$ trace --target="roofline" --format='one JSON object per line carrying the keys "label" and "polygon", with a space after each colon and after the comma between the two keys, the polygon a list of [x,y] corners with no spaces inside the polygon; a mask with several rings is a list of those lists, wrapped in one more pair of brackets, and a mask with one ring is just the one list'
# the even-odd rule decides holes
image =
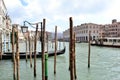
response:
{"label": "roofline", "polygon": [[2,0],[4,5],[6,9],[7,10],[4,0]]}

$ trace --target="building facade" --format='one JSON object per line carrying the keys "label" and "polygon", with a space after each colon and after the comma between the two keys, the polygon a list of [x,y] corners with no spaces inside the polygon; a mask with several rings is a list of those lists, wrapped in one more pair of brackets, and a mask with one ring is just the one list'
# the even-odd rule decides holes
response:
{"label": "building facade", "polygon": [[1,43],[0,48],[0,52],[4,52],[9,51],[10,47],[10,39],[11,25],[11,20],[9,16],[7,14],[7,9],[5,5],[4,0],[0,0],[0,35],[1,33],[0,38],[0,45]]}
{"label": "building facade", "polygon": [[[113,19],[112,22],[112,24],[106,24],[104,25],[91,23],[87,23],[75,26],[73,29],[76,35],[76,41],[79,42],[88,42],[89,36],[89,32],[91,32],[91,38],[92,40],[100,38],[109,37],[120,37],[120,22],[116,22],[118,21],[115,19]],[[64,39],[65,41],[69,41],[69,28],[67,31],[66,29],[63,33]]]}
{"label": "building facade", "polygon": [[[74,31],[76,35],[76,41],[79,42],[88,42],[89,36],[89,32],[91,32],[91,38],[92,40],[97,38],[100,37],[100,34],[99,34],[101,30],[102,25],[98,25],[93,23],[86,23],[84,24],[78,25],[73,28]],[[64,39],[65,41],[69,41],[69,29],[63,32]]]}
{"label": "building facade", "polygon": [[92,23],[86,23],[84,24],[78,25],[78,26],[74,28],[74,31],[76,35],[76,40],[82,42],[88,42],[89,36],[89,31],[91,34],[91,38],[92,40],[98,38],[100,35],[99,34],[101,30],[101,25],[99,25]]}
{"label": "building facade", "polygon": [[63,33],[63,37],[64,41],[69,41],[70,36],[69,35],[69,31],[70,33],[69,29],[65,30]]}
{"label": "building facade", "polygon": [[109,25],[108,30],[108,34],[107,32],[108,36],[109,37],[120,37],[120,22],[116,22],[118,21],[115,19],[111,21],[113,22],[111,23],[113,24]]}

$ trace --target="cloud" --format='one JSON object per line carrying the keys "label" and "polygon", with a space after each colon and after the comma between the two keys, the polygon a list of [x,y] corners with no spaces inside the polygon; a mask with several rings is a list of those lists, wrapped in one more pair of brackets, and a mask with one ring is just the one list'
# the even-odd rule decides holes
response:
{"label": "cloud", "polygon": [[21,4],[25,6],[29,5],[27,4],[29,3],[25,0],[20,0]]}
{"label": "cloud", "polygon": [[22,24],[24,20],[26,20],[32,22],[42,21],[43,18],[46,18],[46,29],[50,31],[53,31],[55,26],[56,25],[60,27],[58,31],[61,32],[68,28],[69,28],[69,17],[72,16],[74,21],[74,25],[79,25],[83,23],[89,22],[98,23],[108,23],[113,18],[118,18],[120,13],[119,9],[119,5],[120,1],[118,0],[4,0],[8,10],[8,12],[11,18],[13,23],[17,23]]}

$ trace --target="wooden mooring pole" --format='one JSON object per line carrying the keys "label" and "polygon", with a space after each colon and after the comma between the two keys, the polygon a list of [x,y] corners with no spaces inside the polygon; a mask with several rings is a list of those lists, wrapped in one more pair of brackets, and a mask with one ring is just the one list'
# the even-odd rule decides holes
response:
{"label": "wooden mooring pole", "polygon": [[36,29],[35,36],[34,49],[34,77],[36,77],[36,56],[37,50],[36,52],[37,42],[37,38],[38,28],[38,24],[36,24]]}
{"label": "wooden mooring pole", "polygon": [[43,36],[43,32],[42,21],[41,24],[41,53],[42,51],[42,47],[43,39],[42,34]]}
{"label": "wooden mooring pole", "polygon": [[57,48],[57,25],[55,28],[55,48],[54,61],[54,75],[56,75],[56,60]]}
{"label": "wooden mooring pole", "polygon": [[19,40],[18,31],[18,27],[17,25],[17,30],[16,35],[17,33],[16,44],[16,54],[17,66],[17,80],[20,80],[20,71],[19,68],[20,70],[19,65],[20,65],[19,62]]}
{"label": "wooden mooring pole", "polygon": [[15,40],[15,35],[14,37],[15,30],[13,26],[12,28],[12,55],[13,67],[13,80],[16,80],[16,61],[14,48],[15,42],[14,44]]}
{"label": "wooden mooring pole", "polygon": [[30,61],[30,66],[32,69],[32,56],[31,43],[30,32],[28,34],[29,45],[29,49]]}
{"label": "wooden mooring pole", "polygon": [[32,54],[34,54],[34,43],[35,37],[32,36],[32,42],[31,40],[32,50]]}
{"label": "wooden mooring pole", "polygon": [[43,28],[42,39],[43,37],[42,44],[42,80],[45,80],[45,25],[46,21],[47,20],[43,19]]}
{"label": "wooden mooring pole", "polygon": [[74,75],[75,79],[77,79],[76,68],[76,55],[75,46],[76,48],[75,42],[76,44],[76,37],[74,32],[74,73],[75,77]]}
{"label": "wooden mooring pole", "polygon": [[27,44],[28,46],[27,42],[28,38],[27,36],[25,43],[26,41],[26,63],[28,59],[28,48]]}
{"label": "wooden mooring pole", "polygon": [[74,51],[74,42],[73,29],[73,22],[72,17],[69,18],[70,26],[70,46],[69,44],[70,48],[70,52],[69,50],[70,54],[69,53],[70,56],[70,80],[74,80],[74,56],[73,58]]}
{"label": "wooden mooring pole", "polygon": [[[70,71],[70,65],[71,67],[70,62],[71,64],[70,60],[71,56],[69,53],[69,66],[68,70]],[[69,52],[70,50],[70,41],[69,43]]]}
{"label": "wooden mooring pole", "polygon": [[91,36],[91,32],[89,30],[89,38],[88,49],[88,68],[90,68],[90,42]]}

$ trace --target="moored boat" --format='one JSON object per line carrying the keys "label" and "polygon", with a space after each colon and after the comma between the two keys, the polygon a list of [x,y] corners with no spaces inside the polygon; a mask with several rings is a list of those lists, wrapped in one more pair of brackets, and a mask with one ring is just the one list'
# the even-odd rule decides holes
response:
{"label": "moored boat", "polygon": [[108,37],[104,37],[106,38],[98,39],[91,41],[91,45],[94,46],[108,47],[120,48],[120,37],[113,37],[115,38]]}
{"label": "moored boat", "polygon": [[[7,52],[3,54],[2,55],[2,59],[4,60],[8,59],[12,59],[12,52]],[[22,52],[18,53],[20,54],[20,59],[25,59],[26,58],[26,52]],[[64,49],[60,50],[57,51],[57,55],[60,55],[65,53],[66,48],[64,46]],[[48,53],[48,57],[53,56],[54,56],[54,51],[49,51],[49,53],[45,52],[47,55]],[[37,52],[36,56],[37,58],[41,58],[42,56],[42,52]],[[34,57],[34,52],[32,52],[32,57]],[[30,58],[30,54],[27,54],[28,56],[28,58]]]}

